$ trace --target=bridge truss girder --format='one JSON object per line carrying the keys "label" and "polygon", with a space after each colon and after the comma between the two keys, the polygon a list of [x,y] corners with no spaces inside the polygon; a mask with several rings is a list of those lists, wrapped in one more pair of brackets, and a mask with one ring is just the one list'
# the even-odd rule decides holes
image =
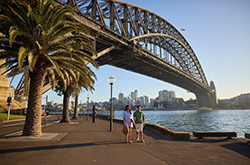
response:
{"label": "bridge truss girder", "polygon": [[111,51],[104,56],[98,57],[97,61],[99,65],[106,65],[106,64],[121,68],[138,73],[170,83],[176,85],[189,91],[195,94],[198,100],[199,105],[209,107],[211,106],[211,101],[210,97],[211,93],[209,87],[204,86],[204,84],[195,79],[191,75],[187,75],[184,71],[170,64],[166,61],[158,57],[147,51],[130,48],[125,49],[116,49]]}
{"label": "bridge truss girder", "polygon": [[[96,38],[96,47],[98,52],[105,52],[97,59],[100,63],[113,65],[122,68],[133,71],[130,67],[118,62],[132,58],[139,60],[135,54],[141,55],[141,52],[155,58],[157,57],[159,63],[164,63],[166,69],[164,71],[169,74],[165,76],[169,79],[167,79],[161,77],[161,80],[172,83],[190,91],[194,92],[200,105],[211,106],[211,101],[210,97],[213,93],[213,90],[209,87],[204,73],[196,55],[190,45],[178,30],[166,20],[152,12],[140,7],[116,0],[57,0],[64,4],[74,4],[74,8],[79,17],[78,21],[90,27],[92,33],[90,34]],[[180,84],[176,81],[171,79],[169,77],[174,74],[181,79],[178,80],[183,80],[182,84]],[[144,60],[144,65],[153,66],[153,61]],[[127,53],[123,52],[131,52],[131,48],[135,52],[133,57]],[[153,77],[145,72],[143,73],[139,70],[134,71],[140,73]],[[162,69],[158,66],[154,65],[158,70]],[[189,84],[190,85],[181,85],[183,84]],[[168,73],[170,71],[174,73]]]}
{"label": "bridge truss girder", "polygon": [[[187,73],[193,74],[193,76],[206,85],[208,85],[205,75],[199,62],[197,57],[189,44],[179,31],[171,24],[161,17],[152,12],[140,7],[120,1],[112,0],[75,0],[78,4],[78,10],[85,16],[99,24],[104,27],[107,28],[121,36],[130,39],[147,34],[160,34],[167,35],[173,38],[177,41],[182,44],[182,45],[188,53],[181,56],[178,60],[176,56],[172,55],[173,50],[169,52],[176,61],[191,61],[194,66],[190,67],[190,63],[186,64],[182,63],[182,68],[186,68],[191,67],[188,69],[186,69]],[[162,43],[160,46],[159,44],[162,40],[159,38],[153,37],[155,40],[150,41],[150,44],[162,48]],[[183,66],[183,64],[189,66]],[[165,41],[162,42],[166,43]]]}

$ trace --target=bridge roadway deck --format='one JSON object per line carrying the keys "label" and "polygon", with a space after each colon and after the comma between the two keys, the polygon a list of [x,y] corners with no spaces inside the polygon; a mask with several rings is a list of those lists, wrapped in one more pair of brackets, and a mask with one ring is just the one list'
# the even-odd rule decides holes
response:
{"label": "bridge roadway deck", "polygon": [[167,164],[171,165],[180,164],[242,164],[250,165],[250,147],[249,142],[242,139],[234,139],[230,140],[226,139],[210,139],[200,140],[196,139],[188,140],[174,140],[169,137],[162,135],[156,131],[149,128],[145,128],[145,143],[136,142],[135,137],[135,131],[133,128],[132,136],[133,144],[124,143],[124,137],[121,132],[122,125],[119,123],[114,123],[114,131],[109,133],[109,122],[101,119],[96,119],[96,123],[81,118],[78,120],[73,120],[73,124],[54,124],[43,128],[43,136],[55,133],[58,135],[53,138],[36,138],[36,140],[22,139],[18,136],[14,136],[11,138],[1,138],[0,143],[0,164],[75,164],[155,164]]}

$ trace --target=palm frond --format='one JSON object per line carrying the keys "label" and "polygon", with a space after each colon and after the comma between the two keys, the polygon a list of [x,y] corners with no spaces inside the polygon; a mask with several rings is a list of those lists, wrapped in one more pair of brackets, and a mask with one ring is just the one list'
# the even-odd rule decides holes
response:
{"label": "palm frond", "polygon": [[9,30],[9,35],[10,37],[9,42],[11,46],[17,36],[20,35],[21,35],[21,34],[17,27],[13,26],[11,26]]}
{"label": "palm frond", "polygon": [[23,47],[22,46],[19,50],[18,55],[18,63],[19,69],[21,69],[23,64],[24,59],[28,56],[29,52],[29,50]]}
{"label": "palm frond", "polygon": [[29,68],[32,73],[34,69],[38,58],[39,58],[39,55],[31,53],[30,51],[29,54],[28,58],[29,64]]}

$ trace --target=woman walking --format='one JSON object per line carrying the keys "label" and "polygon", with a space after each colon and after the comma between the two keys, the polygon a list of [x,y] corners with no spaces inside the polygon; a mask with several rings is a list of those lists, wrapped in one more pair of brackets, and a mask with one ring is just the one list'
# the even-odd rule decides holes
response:
{"label": "woman walking", "polygon": [[125,136],[126,136],[126,143],[132,143],[132,141],[130,139],[131,135],[131,131],[133,127],[134,122],[132,112],[132,110],[131,110],[129,105],[126,105],[125,110],[123,113],[123,125],[127,130],[127,132]]}

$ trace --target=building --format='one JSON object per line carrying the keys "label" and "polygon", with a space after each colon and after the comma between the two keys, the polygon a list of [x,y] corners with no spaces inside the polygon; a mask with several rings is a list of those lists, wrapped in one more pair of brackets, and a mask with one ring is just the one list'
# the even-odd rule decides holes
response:
{"label": "building", "polygon": [[153,107],[154,103],[154,99],[152,98],[150,98],[150,105],[152,105]]}
{"label": "building", "polygon": [[168,90],[161,90],[163,91],[159,91],[159,102],[167,102],[165,101],[169,102],[169,97]]}
{"label": "building", "polygon": [[53,99],[52,101],[47,103],[49,105],[47,106],[54,107],[54,104]]}
{"label": "building", "polygon": [[159,91],[159,102],[163,102],[174,103],[175,101],[176,95],[175,97],[175,92],[174,91],[162,90],[163,91]]}
{"label": "building", "polygon": [[175,101],[176,95],[175,97],[175,92],[174,91],[170,91],[168,92],[169,98],[169,102],[174,103]]}
{"label": "building", "polygon": [[119,103],[124,103],[124,94],[123,93],[119,93],[118,99]]}
{"label": "building", "polygon": [[135,93],[133,92],[132,91],[130,95],[131,99],[132,101],[135,97]]}
{"label": "building", "polygon": [[129,97],[124,97],[123,99],[123,103],[127,105],[128,103],[129,105]]}
{"label": "building", "polygon": [[135,101],[138,97],[138,90],[135,90],[134,92],[135,96]]}
{"label": "building", "polygon": [[148,96],[144,96],[145,98],[145,105],[149,104],[149,97]]}
{"label": "building", "polygon": [[117,98],[113,97],[112,100],[113,105],[117,104],[118,102]]}
{"label": "building", "polygon": [[131,100],[137,100],[138,96],[138,90],[133,91],[135,92],[131,92]]}

